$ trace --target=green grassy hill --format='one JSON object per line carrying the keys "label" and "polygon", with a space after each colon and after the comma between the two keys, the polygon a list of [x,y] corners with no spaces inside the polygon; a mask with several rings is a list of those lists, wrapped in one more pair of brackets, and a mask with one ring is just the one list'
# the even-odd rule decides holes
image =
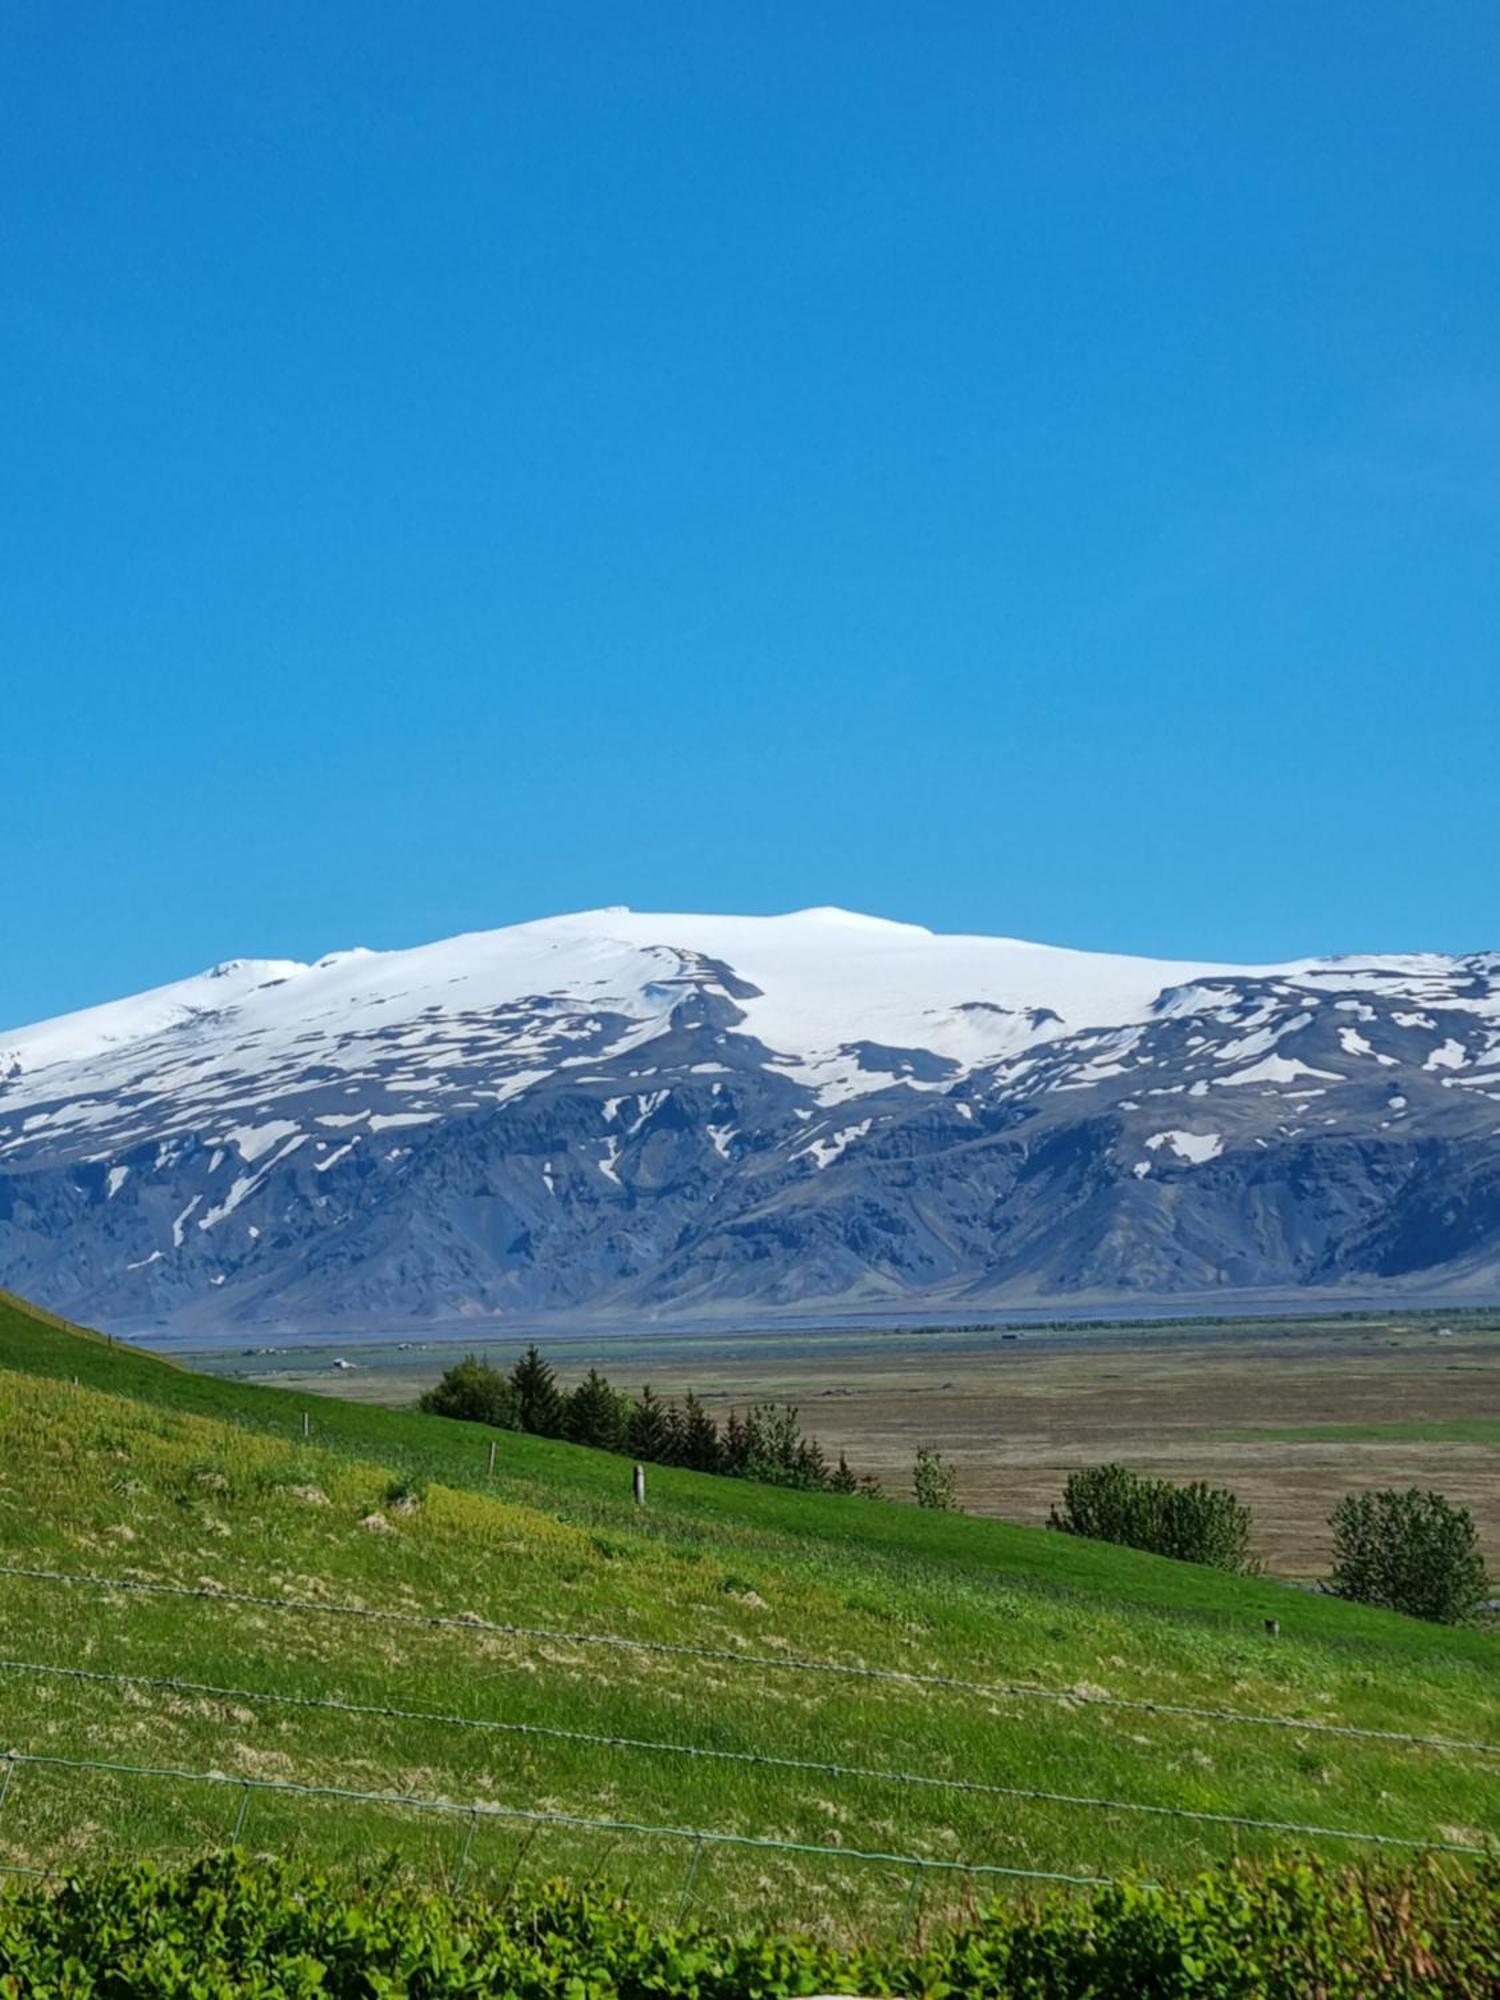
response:
{"label": "green grassy hill", "polygon": [[[860,1925],[905,1903],[911,1870],[848,1858],[868,1852],[1075,1875],[1180,1875],[1211,1857],[1284,1848],[1295,1837],[1191,1816],[1208,1813],[1475,1846],[1500,1835],[1500,1756],[1126,1705],[1154,1703],[1500,1745],[1500,1642],[1030,1529],[652,1468],[647,1508],[633,1506],[625,1461],[553,1442],[199,1376],[0,1298],[0,1742],[17,1753],[204,1775],[220,1782],[19,1762],[0,1810],[0,1864],[54,1868],[117,1852],[178,1857],[225,1839],[240,1819],[246,1844],[356,1864],[390,1850],[429,1876],[512,1879],[598,1871],[670,1916],[688,1887],[694,1908]],[[283,1788],[407,1795],[464,1809],[440,1814]],[[703,1830],[819,1850],[695,1843],[643,1828]],[[969,1893],[961,1876],[930,1875],[917,1888],[932,1904]],[[1300,1842],[1351,1859],[1368,1850],[1319,1834]],[[874,1670],[864,1677],[811,1671],[809,1660]],[[17,1568],[111,1581],[67,1584]]]}

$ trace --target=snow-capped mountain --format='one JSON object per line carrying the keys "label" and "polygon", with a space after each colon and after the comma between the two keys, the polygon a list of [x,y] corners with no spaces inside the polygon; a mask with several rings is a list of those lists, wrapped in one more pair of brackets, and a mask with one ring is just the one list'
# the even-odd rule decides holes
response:
{"label": "snow-capped mountain", "polygon": [[1500,955],[1366,957],[1252,968],[1114,957],[927,930],[826,909],[773,918],[649,915],[611,908],[389,953],[349,950],[315,962],[241,960],[140,996],[0,1036],[0,1283],[109,1327],[394,1327],[493,1313],[766,1310],[827,1302],[965,1306],[1381,1284],[1485,1294],[1500,1290]]}

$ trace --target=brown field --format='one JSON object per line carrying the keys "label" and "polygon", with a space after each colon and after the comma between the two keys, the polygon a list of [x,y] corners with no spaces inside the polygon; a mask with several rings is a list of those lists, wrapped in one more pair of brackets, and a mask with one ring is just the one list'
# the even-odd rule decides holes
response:
{"label": "brown field", "polygon": [[[694,1389],[714,1410],[766,1398],[795,1401],[824,1448],[904,1494],[917,1446],[933,1444],[955,1463],[963,1507],[1021,1521],[1043,1522],[1070,1468],[1112,1459],[1179,1480],[1203,1478],[1232,1487],[1254,1511],[1261,1554],[1278,1573],[1313,1577],[1326,1564],[1328,1513],[1342,1493],[1367,1486],[1432,1486],[1474,1510],[1494,1572],[1500,1570],[1500,1314],[1395,1319],[1247,1321],[1232,1325],[1034,1330],[1007,1339],[999,1332],[904,1331],[593,1337],[562,1334],[541,1340],[566,1382],[594,1361],[622,1388],[650,1381],[662,1394]],[[302,1347],[273,1356],[194,1355],[197,1366],[386,1403],[409,1403],[468,1343],[436,1340],[407,1346]],[[480,1342],[480,1351],[503,1366],[520,1343]],[[1312,1427],[1338,1427],[1336,1436],[1287,1436]],[[357,1364],[348,1374],[330,1367],[339,1352]]]}

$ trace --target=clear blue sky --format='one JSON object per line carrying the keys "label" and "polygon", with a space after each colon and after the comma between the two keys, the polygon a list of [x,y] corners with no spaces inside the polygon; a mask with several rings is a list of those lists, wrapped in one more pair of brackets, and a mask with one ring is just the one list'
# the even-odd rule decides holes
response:
{"label": "clear blue sky", "polygon": [[9,0],[0,32],[0,1022],[12,1025],[239,956],[396,944],[596,904],[768,911],[830,901],[928,923],[1107,948],[1265,958],[1327,949],[1500,946],[1500,11],[1477,4],[1183,4],[654,0],[646,4]]}

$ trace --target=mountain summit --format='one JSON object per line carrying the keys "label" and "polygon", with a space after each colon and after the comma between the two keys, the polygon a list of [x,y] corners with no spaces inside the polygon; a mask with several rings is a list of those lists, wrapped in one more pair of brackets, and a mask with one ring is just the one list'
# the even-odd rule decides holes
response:
{"label": "mountain summit", "polygon": [[769,918],[644,914],[612,907],[394,952],[339,951],[317,961],[239,960],[130,999],[0,1035],[0,1283],[117,1329],[408,1327],[510,1311],[731,1313],[836,1304],[958,1308],[1370,1287],[1482,1294],[1500,1287],[1500,956],[1393,955],[1247,967],[1117,957],[925,929],[828,908]]}

